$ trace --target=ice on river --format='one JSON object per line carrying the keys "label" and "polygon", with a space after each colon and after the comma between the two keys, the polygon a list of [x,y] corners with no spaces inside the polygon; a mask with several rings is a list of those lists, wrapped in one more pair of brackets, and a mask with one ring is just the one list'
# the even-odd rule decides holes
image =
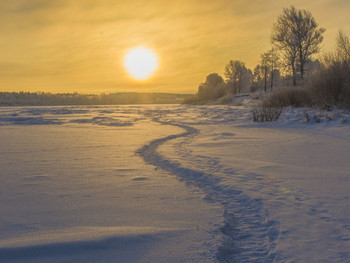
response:
{"label": "ice on river", "polygon": [[285,110],[279,122],[264,124],[252,123],[251,109],[245,107],[223,106],[137,105],[131,106],[47,107],[0,107],[0,179],[0,262],[344,262],[350,258],[350,161],[350,125],[344,122],[347,113],[335,114],[332,121],[304,123],[303,110]]}

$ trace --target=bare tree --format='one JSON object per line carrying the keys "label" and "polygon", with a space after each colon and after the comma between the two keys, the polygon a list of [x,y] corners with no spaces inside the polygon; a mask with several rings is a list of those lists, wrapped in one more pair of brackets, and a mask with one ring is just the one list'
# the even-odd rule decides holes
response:
{"label": "bare tree", "polygon": [[349,39],[342,30],[340,30],[337,39],[337,50],[336,48],[337,58],[338,60],[345,63],[349,63],[350,61],[350,43]]}
{"label": "bare tree", "polygon": [[270,70],[270,66],[268,62],[268,58],[267,53],[263,53],[262,55],[261,53],[261,68],[262,76],[264,83],[264,89],[265,93],[267,91],[267,87],[268,77]]}
{"label": "bare tree", "polygon": [[266,54],[267,63],[269,67],[270,71],[270,88],[272,91],[274,83],[277,73],[279,76],[279,68],[280,64],[279,60],[280,60],[279,56],[275,48],[271,48]]}
{"label": "bare tree", "polygon": [[257,89],[261,89],[263,87],[264,77],[264,72],[263,68],[261,64],[258,64],[254,69],[253,76],[254,88]]}
{"label": "bare tree", "polygon": [[244,63],[240,61],[236,60],[230,60],[228,64],[226,66],[224,71],[224,75],[226,79],[226,83],[228,87],[229,92],[233,93],[240,93],[244,90],[248,88],[251,84],[252,74],[251,70],[247,69]]}
{"label": "bare tree", "polygon": [[261,57],[260,64],[256,67],[254,72],[256,77],[259,76],[260,80],[260,82],[263,81],[264,90],[266,93],[267,89],[267,85],[269,81],[270,90],[271,89],[272,91],[274,83],[276,74],[278,74],[279,70],[278,71],[279,63],[279,57],[275,49],[271,47],[271,49],[261,55]]}
{"label": "bare tree", "polygon": [[[285,8],[282,15],[278,17],[277,22],[273,24],[272,37],[272,42],[278,49],[282,51],[287,65],[291,67],[293,79],[293,85],[296,86],[296,80],[297,70],[299,70],[301,78],[304,79],[305,69],[305,65],[312,55],[318,53],[320,50],[320,45],[323,40],[323,34],[326,30],[318,27],[318,25],[310,12],[305,10],[297,10],[293,5],[289,8]],[[299,63],[299,68],[297,68],[297,63]]]}

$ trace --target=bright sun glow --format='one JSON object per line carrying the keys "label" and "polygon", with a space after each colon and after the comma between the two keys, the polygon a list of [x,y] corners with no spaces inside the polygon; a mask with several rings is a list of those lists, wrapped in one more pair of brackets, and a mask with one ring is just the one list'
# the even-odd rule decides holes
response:
{"label": "bright sun glow", "polygon": [[147,48],[143,47],[137,47],[130,49],[127,53],[124,58],[124,65],[126,69],[131,76],[133,78],[137,80],[145,80],[151,77],[154,72],[158,67],[158,59],[156,54],[151,50]]}

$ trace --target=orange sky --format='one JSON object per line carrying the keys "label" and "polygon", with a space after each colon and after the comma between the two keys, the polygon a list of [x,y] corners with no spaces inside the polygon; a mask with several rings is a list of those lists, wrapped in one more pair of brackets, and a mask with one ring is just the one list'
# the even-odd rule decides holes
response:
{"label": "orange sky", "polygon": [[[282,12],[283,7],[289,7],[292,3],[297,8],[310,10],[317,22],[327,30],[324,36],[323,50],[328,51],[334,48],[337,31],[341,28],[350,36],[350,0],[298,0],[294,1],[256,0],[179,0],[175,1],[149,0],[139,1],[97,0],[0,0],[0,91],[40,91],[57,93],[68,92],[91,93],[109,93],[123,91],[188,93],[196,93],[199,83],[204,81],[206,76],[213,72],[222,73],[229,59],[238,59],[246,63],[252,69],[257,63],[261,53],[270,48],[270,34],[273,23]],[[134,81],[128,76],[123,66],[123,56],[129,48],[140,45],[147,46],[155,51],[159,56],[159,69],[151,80],[142,83]]]}

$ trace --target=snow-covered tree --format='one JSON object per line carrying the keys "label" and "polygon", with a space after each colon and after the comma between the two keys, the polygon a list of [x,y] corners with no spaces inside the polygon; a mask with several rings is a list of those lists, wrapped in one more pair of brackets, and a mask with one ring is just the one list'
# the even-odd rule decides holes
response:
{"label": "snow-covered tree", "polygon": [[246,91],[250,88],[251,82],[253,75],[250,69],[246,68],[245,63],[242,62],[238,60],[230,60],[228,64],[227,64],[225,68],[224,75],[226,79],[226,83],[228,88],[228,91],[233,94],[237,93],[241,93],[242,91]]}
{"label": "snow-covered tree", "polygon": [[337,59],[341,62],[350,63],[350,44],[349,37],[345,35],[345,34],[341,29],[338,34],[337,41],[337,50],[336,48]]}
{"label": "snow-covered tree", "polygon": [[213,99],[218,98],[223,96],[225,92],[225,84],[223,79],[220,75],[216,73],[211,73],[213,74],[209,74],[206,78],[206,81],[199,86],[198,91],[198,95],[199,99],[204,100]]}
{"label": "snow-covered tree", "polygon": [[278,49],[282,51],[286,65],[290,67],[292,71],[293,81],[293,85],[296,85],[296,80],[297,72],[299,72],[301,78],[304,78],[305,70],[305,65],[312,56],[320,51],[320,45],[323,40],[323,34],[326,30],[319,27],[311,13],[305,10],[297,10],[293,5],[289,8],[285,8],[282,15],[279,16],[276,23],[274,23],[272,33],[272,42]]}

